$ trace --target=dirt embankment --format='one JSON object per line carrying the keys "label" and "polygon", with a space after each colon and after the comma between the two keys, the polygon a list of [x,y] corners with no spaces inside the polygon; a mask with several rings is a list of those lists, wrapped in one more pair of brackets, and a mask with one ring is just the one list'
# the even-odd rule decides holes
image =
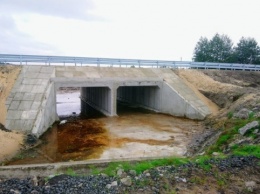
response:
{"label": "dirt embankment", "polygon": [[20,150],[22,142],[23,142],[23,134],[21,134],[14,132],[10,132],[6,130],[4,130],[4,126],[1,123],[4,124],[5,122],[7,110],[6,109],[5,103],[8,96],[16,80],[18,75],[21,70],[21,68],[17,66],[0,66],[0,147],[0,162],[9,158],[10,158]]}
{"label": "dirt embankment", "polygon": [[240,71],[230,71],[208,70],[185,70],[174,70],[174,72],[180,76],[184,80],[202,93],[206,97],[218,106],[220,111],[217,116],[222,116],[229,112],[237,111],[243,108],[251,108],[257,105],[260,101],[260,72]]}

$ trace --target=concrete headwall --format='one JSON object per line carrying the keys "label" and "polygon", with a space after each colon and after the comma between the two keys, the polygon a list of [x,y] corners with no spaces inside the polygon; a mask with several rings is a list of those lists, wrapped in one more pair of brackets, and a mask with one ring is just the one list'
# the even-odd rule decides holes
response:
{"label": "concrete headwall", "polygon": [[[42,135],[43,131],[43,127],[45,130],[52,124],[56,117],[56,110],[55,108],[56,100],[53,96],[53,85],[50,80],[50,78],[55,76],[55,67],[37,66],[24,66],[20,74],[17,79],[15,84],[6,102],[7,114],[6,124],[6,128],[16,130],[18,131],[31,132],[33,131]],[[49,116],[48,111],[52,112]],[[48,99],[51,101],[49,103]],[[51,119],[48,117],[52,117]]]}
{"label": "concrete headwall", "polygon": [[7,112],[6,127],[10,129],[36,134],[38,137],[42,134],[58,119],[56,111],[56,90],[60,87],[81,87],[81,99],[83,111],[86,104],[108,116],[117,116],[117,99],[135,104],[152,110],[177,116],[182,116],[193,119],[203,119],[210,114],[210,110],[180,78],[169,69],[124,68],[75,67],[32,66],[23,66],[22,70],[6,102]]}

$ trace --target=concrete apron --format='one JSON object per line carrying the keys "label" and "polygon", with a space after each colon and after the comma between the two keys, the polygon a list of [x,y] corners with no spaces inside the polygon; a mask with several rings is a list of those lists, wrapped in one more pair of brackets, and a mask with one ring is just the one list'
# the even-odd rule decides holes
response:
{"label": "concrete apron", "polygon": [[[92,174],[93,166],[97,169],[101,170],[106,168],[111,162],[122,162],[126,161],[131,163],[135,163],[141,161],[151,160],[156,159],[163,159],[160,157],[139,157],[137,158],[126,158],[122,159],[90,160],[86,161],[68,162],[53,163],[41,164],[21,165],[5,166],[1,166],[0,169],[0,179],[19,178],[24,178],[37,176],[38,177],[47,177],[53,175],[64,174],[69,170],[67,169],[71,169],[78,175],[88,175]],[[169,157],[163,157],[166,158],[171,158]]]}

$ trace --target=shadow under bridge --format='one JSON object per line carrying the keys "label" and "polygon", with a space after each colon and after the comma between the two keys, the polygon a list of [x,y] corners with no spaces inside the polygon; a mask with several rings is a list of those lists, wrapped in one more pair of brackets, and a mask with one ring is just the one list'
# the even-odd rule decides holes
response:
{"label": "shadow under bridge", "polygon": [[160,110],[160,101],[161,97],[160,88],[161,83],[158,81],[146,82],[137,81],[139,82],[131,82],[130,84],[122,83],[111,84],[110,86],[81,87],[81,114],[88,116],[92,114],[97,111],[107,116],[115,116],[118,114],[117,110],[118,103],[126,103],[132,106],[145,108],[149,110],[158,111]]}

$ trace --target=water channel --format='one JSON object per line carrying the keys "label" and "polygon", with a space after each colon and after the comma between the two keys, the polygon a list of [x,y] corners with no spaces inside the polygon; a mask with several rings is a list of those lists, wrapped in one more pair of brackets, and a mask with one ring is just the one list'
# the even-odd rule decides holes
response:
{"label": "water channel", "polygon": [[47,131],[40,139],[41,143],[37,146],[21,154],[9,163],[9,165],[22,164],[48,163],[53,162],[76,161],[94,159],[114,159],[127,158],[150,157],[182,156],[186,151],[186,147],[193,134],[201,130],[202,127],[200,122],[191,120],[153,112],[135,107],[118,103],[118,117],[110,117],[100,116],[89,118],[85,118],[79,115],[80,111],[79,94],[78,90],[67,93],[62,92],[57,94],[57,111],[62,120],[66,120],[66,124],[55,123],[52,128]]}

